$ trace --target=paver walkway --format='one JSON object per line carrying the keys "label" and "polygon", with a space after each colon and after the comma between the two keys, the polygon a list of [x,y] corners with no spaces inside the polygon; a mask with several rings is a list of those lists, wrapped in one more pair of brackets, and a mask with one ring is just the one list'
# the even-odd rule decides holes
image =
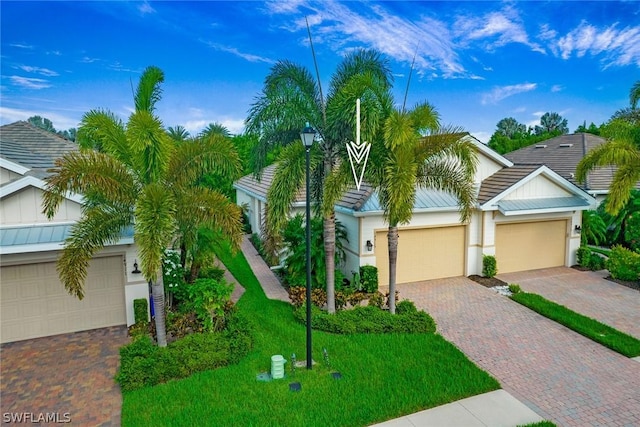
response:
{"label": "paver walkway", "polygon": [[514,273],[498,274],[498,278],[508,283],[518,283],[524,291],[535,293],[584,315],[590,317],[640,339],[640,292],[605,279],[606,271],[601,272],[581,271],[565,267],[558,267],[538,270]]}
{"label": "paver walkway", "polygon": [[[119,360],[119,348],[129,342],[126,326],[106,328],[3,344],[0,349],[1,357],[1,374],[0,397],[4,422],[4,414],[24,416],[26,412],[33,422],[43,414],[54,414],[60,422],[70,418],[71,425],[86,426],[120,426],[122,399],[120,389],[114,380]],[[55,425],[41,422],[37,425]],[[28,420],[23,424],[31,424]]]}
{"label": "paver walkway", "polygon": [[400,298],[413,300],[418,307],[427,310],[437,322],[439,333],[452,342],[477,364],[497,378],[503,388],[538,414],[561,425],[574,426],[604,425],[611,426],[640,426],[640,370],[637,362],[612,351],[464,277],[398,285]]}
{"label": "paver walkway", "polygon": [[244,235],[241,245],[241,249],[247,260],[257,279],[260,283],[268,299],[285,301],[286,302],[290,302],[288,294],[275,275],[259,254],[249,239],[249,235]]}

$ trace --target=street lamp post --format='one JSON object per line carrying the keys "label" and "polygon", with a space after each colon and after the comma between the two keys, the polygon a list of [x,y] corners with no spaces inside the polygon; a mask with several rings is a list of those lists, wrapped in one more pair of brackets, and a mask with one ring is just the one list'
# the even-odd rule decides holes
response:
{"label": "street lamp post", "polygon": [[311,271],[310,248],[311,241],[310,224],[310,202],[309,198],[310,192],[310,150],[313,144],[316,132],[311,126],[307,123],[300,135],[303,144],[305,148],[306,156],[306,336],[306,354],[306,365],[307,369],[312,369],[312,347],[311,343],[312,337],[311,330]]}

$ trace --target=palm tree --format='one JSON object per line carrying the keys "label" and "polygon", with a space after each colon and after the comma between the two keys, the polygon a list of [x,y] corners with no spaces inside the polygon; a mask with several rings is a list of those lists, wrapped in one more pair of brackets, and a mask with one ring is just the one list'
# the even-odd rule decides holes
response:
{"label": "palm tree", "polygon": [[[142,274],[152,287],[158,345],[166,346],[166,335],[164,319],[164,291],[160,272],[163,252],[176,237],[183,238],[187,249],[194,240],[194,229],[203,224],[225,232],[235,246],[239,245],[241,233],[240,209],[216,191],[193,185],[202,175],[211,171],[232,172],[238,168],[237,156],[230,143],[223,138],[215,137],[202,139],[200,143],[175,145],[165,131],[159,118],[154,114],[155,104],[161,97],[161,84],[164,80],[164,73],[158,67],[148,67],[143,73],[134,96],[135,110],[125,124],[109,111],[93,110],[84,115],[78,133],[82,149],[68,154],[57,161],[52,175],[47,178],[47,188],[42,207],[48,217],[53,217],[68,191],[85,195],[86,201],[80,220],[74,225],[58,263],[58,271],[62,282],[69,293],[82,300],[89,261],[98,250],[120,238],[122,230],[133,225],[135,241],[139,247]],[[87,147],[101,146],[101,153]]]}
{"label": "palm tree", "polygon": [[562,118],[558,113],[552,112],[548,112],[541,116],[540,121],[540,126],[535,126],[535,133],[538,135],[545,133],[559,132],[559,134],[564,134],[568,133],[568,124],[567,119]]}
{"label": "palm tree", "polygon": [[610,185],[605,208],[608,213],[615,215],[623,208],[630,197],[631,191],[640,180],[640,125],[621,119],[615,119],[603,127],[602,135],[608,138],[607,142],[588,152],[578,164],[576,170],[576,177],[579,182],[585,182],[589,172],[598,167],[613,165],[617,168]]}
{"label": "palm tree", "polygon": [[456,196],[460,205],[461,222],[468,221],[476,199],[476,190],[473,180],[477,163],[477,156],[473,146],[459,129],[449,128],[439,128],[439,118],[435,109],[429,103],[420,103],[412,111],[394,110],[384,123],[384,151],[381,158],[376,159],[373,163],[371,179],[379,193],[379,199],[383,209],[383,215],[388,224],[389,278],[389,311],[395,315],[395,298],[398,243],[398,226],[409,223],[412,217],[417,187],[450,192]]}
{"label": "palm tree", "polygon": [[[383,117],[381,103],[391,84],[392,78],[387,62],[376,50],[358,50],[346,55],[331,79],[329,92],[325,99],[320,85],[306,68],[285,60],[276,63],[266,78],[262,92],[250,109],[246,123],[248,132],[259,136],[259,143],[254,149],[254,163],[258,175],[264,166],[267,154],[272,147],[284,146],[267,199],[265,234],[276,246],[279,242],[279,235],[286,221],[295,195],[305,180],[305,162],[304,149],[298,137],[306,122],[316,129],[320,145],[312,150],[312,187],[310,196],[314,201],[314,208],[322,211],[324,225],[323,232],[325,246],[327,299],[328,311],[335,312],[334,276],[335,266],[335,214],[332,201],[336,194],[327,195],[325,181],[333,172],[345,143],[352,138],[353,120],[352,108],[358,98],[362,98],[363,111],[367,121],[365,130],[375,130]],[[373,136],[365,131],[364,138]]]}
{"label": "palm tree", "polygon": [[497,127],[496,132],[511,139],[518,134],[527,134],[527,128],[525,124],[518,123],[516,119],[512,117],[507,117],[509,118],[504,118],[499,121],[496,126]]}
{"label": "palm tree", "polygon": [[636,109],[639,101],[640,101],[640,80],[639,80],[634,83],[634,84],[630,90],[630,101],[631,109]]}
{"label": "palm tree", "polygon": [[201,133],[201,135],[206,136],[214,135],[215,134],[228,138],[232,136],[230,132],[227,127],[221,124],[216,122],[211,122]]}
{"label": "palm tree", "polygon": [[167,130],[170,138],[174,141],[179,143],[188,140],[190,136],[190,134],[182,125],[178,125],[174,127],[168,127]]}

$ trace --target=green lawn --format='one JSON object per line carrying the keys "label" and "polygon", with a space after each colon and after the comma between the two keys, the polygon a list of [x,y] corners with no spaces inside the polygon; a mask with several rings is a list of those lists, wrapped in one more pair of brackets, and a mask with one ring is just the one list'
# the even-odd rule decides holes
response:
{"label": "green lawn", "polygon": [[[128,426],[158,425],[327,426],[363,426],[500,388],[498,382],[473,364],[456,348],[438,335],[428,334],[363,335],[336,335],[313,331],[313,356],[317,364],[311,372],[301,367],[292,378],[289,364],[285,365],[287,375],[285,379],[268,382],[256,382],[256,374],[270,370],[270,355],[283,354],[288,361],[294,352],[300,360],[305,358],[306,339],[305,327],[294,321],[291,305],[283,302],[267,300],[241,252],[235,257],[220,252],[220,258],[246,290],[237,307],[253,319],[256,327],[255,348],[240,364],[198,374],[183,380],[125,393],[123,397],[122,424]],[[289,392],[289,382],[301,382],[301,392]],[[323,364],[322,348],[328,351],[331,369]],[[336,381],[330,374],[334,369],[344,376]]]}
{"label": "green lawn", "polygon": [[596,320],[572,311],[566,307],[545,299],[541,296],[533,293],[520,292],[512,295],[511,298],[515,301],[539,313],[544,316],[561,324],[595,341],[615,351],[628,357],[635,357],[640,355],[640,340],[617,330]]}

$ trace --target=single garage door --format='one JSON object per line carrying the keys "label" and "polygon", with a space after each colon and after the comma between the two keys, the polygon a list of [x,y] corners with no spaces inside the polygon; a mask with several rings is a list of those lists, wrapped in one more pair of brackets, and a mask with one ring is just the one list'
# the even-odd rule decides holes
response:
{"label": "single garage door", "polygon": [[51,262],[10,266],[4,266],[0,269],[1,279],[1,342],[8,342],[110,326],[126,324],[124,288],[124,271],[123,260],[121,256],[94,258],[90,263],[85,289],[85,298],[81,301],[68,294],[59,280],[55,262]]}
{"label": "single garage door", "polygon": [[560,266],[565,265],[567,224],[566,220],[504,224],[496,225],[496,237],[495,241],[498,272],[504,273]]}
{"label": "single garage door", "polygon": [[[440,278],[460,276],[464,275],[465,255],[465,226],[452,226],[448,227],[399,230],[399,238],[396,283],[405,283]],[[376,243],[375,250],[380,286],[388,286],[388,248],[387,231],[378,231],[376,235]]]}

